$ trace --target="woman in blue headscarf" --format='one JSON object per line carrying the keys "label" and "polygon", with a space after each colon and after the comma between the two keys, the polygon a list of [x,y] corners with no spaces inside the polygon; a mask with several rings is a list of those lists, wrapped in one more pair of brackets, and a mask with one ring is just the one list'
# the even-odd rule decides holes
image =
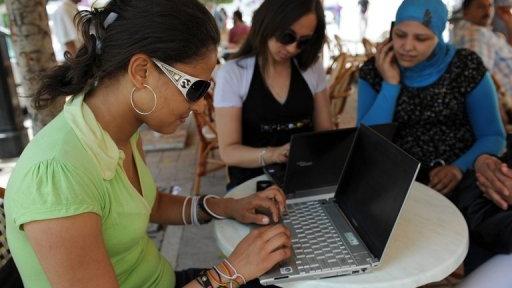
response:
{"label": "woman in blue headscarf", "polygon": [[391,40],[386,41],[378,47],[375,57],[370,59],[361,67],[358,88],[358,109],[357,122],[369,125],[394,122],[398,124],[394,142],[423,164],[417,179],[444,194],[448,193],[457,185],[466,169],[471,168],[477,157],[482,154],[500,154],[505,147],[505,132],[499,116],[496,91],[491,78],[482,61],[474,52],[464,49],[457,49],[443,41],[442,34],[447,21],[448,10],[441,0],[404,0],[398,10]]}

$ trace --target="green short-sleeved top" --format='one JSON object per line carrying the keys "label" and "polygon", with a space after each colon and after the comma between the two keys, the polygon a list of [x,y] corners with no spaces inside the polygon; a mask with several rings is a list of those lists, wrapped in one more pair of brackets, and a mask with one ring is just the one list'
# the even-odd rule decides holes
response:
{"label": "green short-sleeved top", "polygon": [[154,244],[147,236],[146,229],[157,192],[154,181],[137,148],[138,132],[132,137],[131,143],[142,189],[143,196],[136,191],[128,180],[122,166],[124,155],[96,120],[93,113],[83,101],[84,95],[78,95],[67,102],[62,112],[40,132],[28,145],[21,156],[9,180],[5,201],[5,208],[7,224],[7,238],[13,256],[22,276],[26,288],[36,287],[41,288],[50,287],[48,280],[23,230],[23,224],[33,221],[63,217],[91,212],[101,216],[104,241],[118,281],[121,287],[174,287],[175,275],[170,265],[159,253]]}

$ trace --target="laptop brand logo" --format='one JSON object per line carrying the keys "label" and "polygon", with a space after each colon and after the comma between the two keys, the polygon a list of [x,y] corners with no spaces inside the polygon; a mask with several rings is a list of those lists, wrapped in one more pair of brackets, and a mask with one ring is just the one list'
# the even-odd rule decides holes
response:
{"label": "laptop brand logo", "polygon": [[297,166],[302,167],[312,166],[313,164],[313,162],[311,161],[299,161],[298,163],[297,161]]}
{"label": "laptop brand logo", "polygon": [[287,267],[281,267],[280,270],[281,274],[288,274],[293,272],[293,269],[289,266],[285,266]]}

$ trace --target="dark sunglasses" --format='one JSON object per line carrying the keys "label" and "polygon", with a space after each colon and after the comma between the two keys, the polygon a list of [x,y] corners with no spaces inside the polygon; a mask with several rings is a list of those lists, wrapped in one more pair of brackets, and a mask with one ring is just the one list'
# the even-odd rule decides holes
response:
{"label": "dark sunglasses", "polygon": [[281,33],[276,36],[277,41],[282,44],[287,46],[292,44],[297,43],[297,47],[298,49],[302,49],[309,44],[312,38],[312,36],[311,35],[299,37],[297,35],[293,30],[289,29]]}
{"label": "dark sunglasses", "polygon": [[212,83],[211,81],[204,80],[196,78],[180,71],[154,58],[151,58],[154,62],[164,73],[171,81],[178,88],[189,103],[193,103],[198,101],[204,97],[208,91]]}

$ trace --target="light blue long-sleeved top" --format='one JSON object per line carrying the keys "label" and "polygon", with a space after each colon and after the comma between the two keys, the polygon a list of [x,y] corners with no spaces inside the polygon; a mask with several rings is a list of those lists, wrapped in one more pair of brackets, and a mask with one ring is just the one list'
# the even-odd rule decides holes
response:
{"label": "light blue long-sleeved top", "polygon": [[[492,81],[490,74],[486,74],[475,88],[467,95],[466,102],[466,109],[476,140],[472,147],[465,153],[458,158],[453,164],[463,171],[472,167],[474,162],[479,155],[486,154],[498,154],[502,153],[505,147],[505,132],[500,118],[496,90]],[[359,78],[358,89],[357,126],[361,123],[369,125],[389,123],[393,122],[394,114],[398,97],[400,93],[401,84],[396,85],[383,81],[381,90],[378,92],[373,89],[369,83]]]}

